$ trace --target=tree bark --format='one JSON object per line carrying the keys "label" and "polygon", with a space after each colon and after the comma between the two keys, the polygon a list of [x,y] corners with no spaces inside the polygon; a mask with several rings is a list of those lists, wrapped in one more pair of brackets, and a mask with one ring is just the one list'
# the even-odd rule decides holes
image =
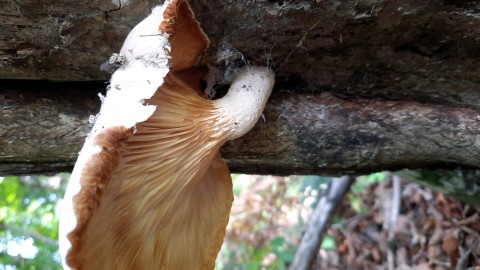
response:
{"label": "tree bark", "polygon": [[[277,73],[277,85],[265,112],[265,117],[247,137],[228,143],[222,150],[233,171],[252,173],[293,174],[355,174],[387,169],[412,168],[478,168],[480,158],[480,89],[480,1],[434,0],[430,1],[396,0],[368,1],[309,1],[218,1],[191,0],[190,3],[210,40],[210,47],[201,62],[225,71],[224,84],[239,66],[247,64],[270,65]],[[98,67],[117,51],[131,28],[149,13],[155,2],[149,0],[87,1],[74,3],[70,1],[0,0],[0,79],[16,79],[0,81],[0,174],[61,171],[70,169],[89,129],[88,117],[98,111],[99,101],[96,94],[104,89],[110,74],[100,71]],[[72,82],[68,83],[25,82],[29,79]]]}
{"label": "tree bark", "polygon": [[[480,167],[480,112],[471,108],[426,104],[409,101],[379,101],[363,99],[349,100],[337,98],[328,93],[311,94],[277,90],[270,100],[260,121],[248,135],[237,140],[229,142],[222,149],[223,156],[227,159],[232,170],[238,172],[264,174],[315,174],[364,173],[386,169],[452,167]],[[5,174],[70,170],[90,128],[89,117],[99,110],[100,102],[97,96],[105,84],[89,83],[78,84],[63,83],[15,82],[11,87],[1,86],[0,97],[0,173]]]}
{"label": "tree bark", "polygon": [[[297,1],[251,1],[189,0],[211,42],[202,62],[221,66],[228,73],[238,65],[247,63],[272,66],[277,74],[277,81],[286,85],[282,88],[299,92],[329,91],[341,97],[395,99],[456,105],[480,106],[480,49],[480,1],[435,0],[429,1],[400,0],[316,1],[305,0]],[[83,1],[72,5],[71,1],[3,0],[0,4],[0,78],[58,80],[63,81],[108,80],[109,74],[99,70],[100,65],[108,59],[112,53],[118,52],[124,39],[131,28],[148,14],[157,1],[143,0],[112,0]]]}

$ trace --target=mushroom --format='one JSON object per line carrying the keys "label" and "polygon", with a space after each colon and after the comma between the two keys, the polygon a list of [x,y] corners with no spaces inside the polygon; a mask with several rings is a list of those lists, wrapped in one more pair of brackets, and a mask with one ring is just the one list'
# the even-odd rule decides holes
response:
{"label": "mushroom", "polygon": [[195,66],[209,43],[187,2],[182,0],[173,0],[153,9],[152,14],[137,25],[129,34],[120,52],[124,63],[112,76],[109,89],[103,100],[101,109],[80,153],[68,185],[60,215],[60,251],[65,269],[213,269],[216,257],[222,243],[233,199],[231,178],[226,163],[220,156],[219,149],[226,141],[240,137],[249,131],[259,119],[274,84],[274,74],[269,68],[250,66],[239,72],[225,97],[215,100],[204,98],[199,82],[206,74],[206,67]]}

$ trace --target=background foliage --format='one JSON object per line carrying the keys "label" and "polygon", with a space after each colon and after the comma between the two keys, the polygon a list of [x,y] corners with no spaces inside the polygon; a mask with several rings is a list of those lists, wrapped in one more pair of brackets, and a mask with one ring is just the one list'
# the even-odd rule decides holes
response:
{"label": "background foliage", "polygon": [[68,174],[60,174],[53,177],[39,176],[28,176],[24,177],[10,176],[0,178],[0,270],[21,269],[33,270],[38,269],[61,269],[57,243],[58,233],[58,220],[57,209],[63,195],[65,185]]}
{"label": "background foliage", "polygon": [[[285,269],[285,265],[292,261],[304,227],[312,210],[329,179],[315,176],[286,177],[233,175],[235,200],[225,242],[218,259],[216,269]],[[42,269],[61,269],[57,240],[58,234],[58,211],[68,179],[69,174],[60,174],[53,176],[14,176],[0,177],[0,270],[23,269],[27,270]]]}
{"label": "background foliage", "polygon": [[[382,172],[357,178],[343,202],[323,241],[315,269],[390,269],[387,264],[395,265],[403,269],[454,269],[456,265],[472,266],[480,262],[480,213],[473,207],[463,204],[403,178],[402,183],[395,188],[390,173]],[[216,270],[248,270],[287,269],[293,259],[308,219],[331,178],[315,176],[294,176],[288,177],[232,175],[235,199],[224,243],[217,259]],[[14,176],[0,177],[0,270],[61,269],[57,240],[58,234],[58,212],[69,174],[60,174],[52,176]],[[430,181],[449,175],[428,173]],[[388,225],[394,210],[398,213],[393,222],[394,226]],[[395,192],[400,194],[396,203],[392,198]]]}

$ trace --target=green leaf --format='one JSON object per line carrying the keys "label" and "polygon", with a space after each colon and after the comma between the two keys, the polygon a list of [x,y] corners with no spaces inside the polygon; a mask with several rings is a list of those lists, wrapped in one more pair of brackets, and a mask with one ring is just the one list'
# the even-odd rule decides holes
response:
{"label": "green leaf", "polygon": [[326,250],[335,250],[336,248],[336,244],[334,238],[328,235],[326,235],[323,240],[321,245],[321,249]]}
{"label": "green leaf", "polygon": [[275,247],[279,247],[284,245],[285,241],[286,240],[282,237],[277,237],[271,241],[271,245]]}

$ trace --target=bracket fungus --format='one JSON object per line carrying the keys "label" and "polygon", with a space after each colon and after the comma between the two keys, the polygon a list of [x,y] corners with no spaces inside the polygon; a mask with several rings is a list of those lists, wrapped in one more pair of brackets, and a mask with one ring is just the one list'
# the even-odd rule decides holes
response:
{"label": "bracket fungus", "polygon": [[196,65],[209,42],[186,1],[172,0],[152,10],[152,14],[137,25],[128,36],[120,52],[123,62],[112,76],[110,86],[92,130],[86,139],[69,182],[62,207],[60,222],[60,249],[65,269],[212,269],[223,239],[233,198],[229,169],[219,153],[219,148],[228,140],[237,138],[248,132],[259,119],[274,84],[274,74],[269,68],[248,66],[238,74],[225,97],[215,100],[205,99],[199,83],[208,70]]}

